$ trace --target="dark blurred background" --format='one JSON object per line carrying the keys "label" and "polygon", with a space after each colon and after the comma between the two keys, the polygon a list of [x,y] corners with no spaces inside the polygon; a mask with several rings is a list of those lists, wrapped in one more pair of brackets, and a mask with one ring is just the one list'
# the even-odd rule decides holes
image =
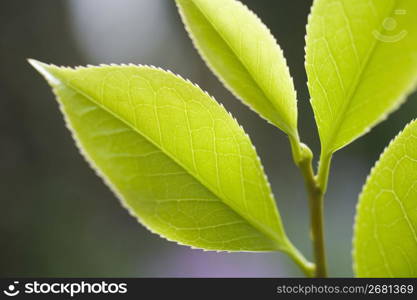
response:
{"label": "dark blurred background", "polygon": [[[197,83],[224,104],[245,128],[256,146],[277,197],[280,210],[289,235],[298,247],[311,258],[305,193],[301,178],[292,163],[287,138],[248,109],[227,92],[199,58],[183,28],[172,0],[46,0],[42,1],[1,1],[0,12],[0,276],[102,276],[106,277],[217,276],[303,276],[285,255],[278,253],[257,254],[249,253],[223,254],[194,250],[168,242],[149,232],[132,218],[108,189],[89,167],[77,150],[64,123],[50,89],[44,81],[26,62],[27,57],[61,65],[73,65],[108,63],[131,63],[156,65],[182,75]],[[397,112],[367,135],[336,154],[333,164],[326,203],[326,231],[331,276],[352,276],[351,241],[355,207],[361,187],[371,167],[391,138],[417,115],[417,98],[415,94]],[[243,0],[270,28],[284,50],[298,91],[299,107],[299,123],[303,141],[310,145],[317,156],[319,152],[318,136],[309,102],[304,65],[304,45],[305,27],[311,1]]]}

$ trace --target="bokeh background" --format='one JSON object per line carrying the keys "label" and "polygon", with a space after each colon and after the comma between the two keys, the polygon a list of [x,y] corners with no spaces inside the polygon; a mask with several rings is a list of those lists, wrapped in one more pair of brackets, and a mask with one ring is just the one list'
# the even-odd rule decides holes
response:
{"label": "bokeh background", "polygon": [[[50,89],[43,80],[26,62],[26,57],[62,65],[75,65],[109,63],[153,64],[182,75],[197,83],[224,104],[245,128],[256,146],[272,185],[288,233],[298,247],[311,257],[306,196],[300,175],[292,163],[287,138],[244,106],[229,93],[210,72],[198,56],[184,30],[172,0],[45,0],[41,1],[1,1],[0,10],[0,276],[53,276],[156,277],[303,276],[285,255],[278,253],[255,254],[247,253],[222,254],[190,249],[167,241],[149,232],[132,218],[108,189],[89,167],[77,150],[64,123]],[[414,94],[389,120],[377,126],[372,132],[336,154],[333,163],[326,202],[326,232],[331,276],[352,276],[351,243],[355,206],[363,183],[371,167],[392,137],[417,115],[417,98]],[[244,0],[246,4],[258,14],[276,36],[286,55],[298,92],[302,140],[311,146],[317,156],[319,149],[317,131],[309,102],[304,65],[304,47],[305,25],[312,1]]]}

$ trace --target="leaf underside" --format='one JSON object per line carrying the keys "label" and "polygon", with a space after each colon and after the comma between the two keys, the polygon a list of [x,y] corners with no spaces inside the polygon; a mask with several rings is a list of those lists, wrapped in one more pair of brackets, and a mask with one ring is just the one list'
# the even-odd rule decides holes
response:
{"label": "leaf underside", "polygon": [[360,197],[357,212],[354,237],[354,263],[357,276],[362,277],[417,277],[417,120],[410,124],[391,142],[375,166],[370,175]]}
{"label": "leaf underside", "polygon": [[169,72],[146,66],[106,66],[70,69],[62,68],[31,61],[35,68],[43,74],[53,88],[69,127],[79,148],[91,165],[118,196],[133,215],[150,230],[178,243],[208,250],[249,251],[264,251],[285,249],[287,241],[270,188],[255,150],[248,137],[234,119],[213,99],[196,86]]}
{"label": "leaf underside", "polygon": [[295,89],[282,51],[268,29],[253,12],[241,3],[235,0],[176,0],[183,21],[197,49],[208,65],[231,92],[264,118],[281,129],[289,135],[298,137],[297,126],[297,106]]}
{"label": "leaf underside", "polygon": [[306,46],[306,67],[311,100],[319,132],[323,150],[326,154],[330,154],[348,144],[365,133],[398,107],[415,87],[417,82],[417,1],[403,0],[315,0],[307,29]]}

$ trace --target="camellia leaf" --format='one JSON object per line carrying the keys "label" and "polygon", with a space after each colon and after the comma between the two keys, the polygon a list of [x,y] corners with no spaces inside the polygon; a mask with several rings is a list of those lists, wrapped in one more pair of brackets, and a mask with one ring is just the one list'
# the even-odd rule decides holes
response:
{"label": "camellia leaf", "polygon": [[268,29],[253,12],[241,3],[235,0],[176,0],[181,15],[187,29],[198,51],[213,71],[237,97],[263,117],[291,136],[298,140],[296,92],[282,51]]}
{"label": "camellia leaf", "polygon": [[81,151],[92,166],[119,197],[134,216],[149,229],[170,240],[195,247],[210,250],[247,251],[288,250],[288,243],[270,188],[255,150],[249,138],[235,120],[218,103],[196,86],[171,73],[148,66],[113,66],[62,68],[30,60],[31,64],[45,77],[53,88],[69,127]]}
{"label": "camellia leaf", "polygon": [[417,1],[399,0],[315,0],[307,29],[306,48],[306,64],[311,100],[319,130],[322,147],[325,154],[330,154],[348,144],[365,133],[400,105],[417,84]]}
{"label": "camellia leaf", "polygon": [[382,155],[372,171],[360,197],[357,212],[354,239],[354,261],[356,274],[361,277],[417,277],[417,120],[407,126],[391,143]]}

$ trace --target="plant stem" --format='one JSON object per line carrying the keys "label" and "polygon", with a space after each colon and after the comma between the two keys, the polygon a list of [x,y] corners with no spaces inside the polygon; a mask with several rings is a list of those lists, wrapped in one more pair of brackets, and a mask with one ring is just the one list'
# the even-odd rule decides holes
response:
{"label": "plant stem", "polygon": [[320,159],[317,177],[316,180],[318,185],[323,192],[323,194],[326,192],[330,166],[332,157],[332,154],[326,154],[322,152]]}
{"label": "plant stem", "polygon": [[325,247],[324,226],[324,196],[327,190],[327,185],[332,155],[323,155],[323,151],[320,158],[318,173],[315,178],[316,188],[315,199],[313,196],[310,201],[311,223],[315,257],[317,263],[316,272],[316,277],[327,277],[327,267]]}
{"label": "plant stem", "polygon": [[[327,277],[327,268],[325,248],[323,201],[326,190],[330,164],[331,159],[331,155],[321,156],[318,174],[316,177],[314,174],[312,163],[313,155],[310,149],[305,144],[299,143],[298,148],[298,153],[292,156],[299,159],[295,161],[303,176],[308,194],[310,215],[310,226],[314,252],[315,262],[315,268],[314,277]],[[296,148],[294,141],[292,143],[292,149]]]}
{"label": "plant stem", "polygon": [[287,241],[287,253],[300,268],[307,277],[314,277],[315,273],[315,265],[307,260],[297,248],[289,241]]}
{"label": "plant stem", "polygon": [[325,247],[324,227],[323,200],[324,193],[320,189],[316,189],[316,191],[309,195],[310,216],[311,232],[313,244],[316,266],[315,273],[315,277],[327,277],[327,267]]}

